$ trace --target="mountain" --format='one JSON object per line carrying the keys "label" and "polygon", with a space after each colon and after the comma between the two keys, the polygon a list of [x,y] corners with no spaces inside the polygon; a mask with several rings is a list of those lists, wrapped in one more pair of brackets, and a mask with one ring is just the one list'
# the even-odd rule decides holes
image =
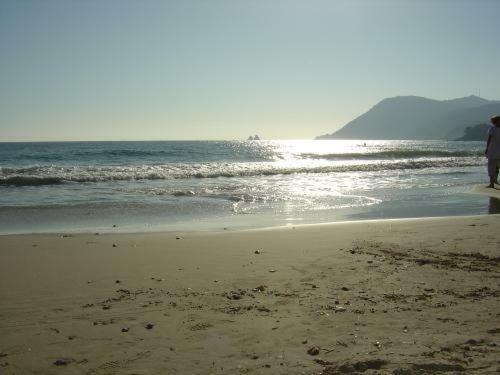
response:
{"label": "mountain", "polygon": [[468,126],[465,128],[464,135],[456,140],[459,141],[485,141],[487,138],[488,130],[491,126],[492,125],[484,124],[477,124],[473,126]]}
{"label": "mountain", "polygon": [[488,100],[474,96],[441,101],[415,96],[399,96],[382,100],[367,112],[353,120],[334,133],[320,136],[315,139],[411,139],[415,140],[436,139],[456,139],[464,135],[466,127],[479,123],[487,121],[492,115],[500,113],[500,101]]}

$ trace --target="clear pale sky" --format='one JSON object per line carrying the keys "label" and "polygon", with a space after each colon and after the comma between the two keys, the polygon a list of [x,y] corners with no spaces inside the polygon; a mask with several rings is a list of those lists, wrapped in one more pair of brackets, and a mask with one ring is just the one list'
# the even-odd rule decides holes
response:
{"label": "clear pale sky", "polygon": [[417,95],[440,100],[478,94],[489,99],[500,99],[500,0],[435,0],[305,1],[181,0],[177,1],[119,0],[54,1],[2,0],[0,4],[0,141],[30,140],[241,139],[255,133],[265,138],[309,138],[333,131],[369,109],[383,98],[400,95]]}

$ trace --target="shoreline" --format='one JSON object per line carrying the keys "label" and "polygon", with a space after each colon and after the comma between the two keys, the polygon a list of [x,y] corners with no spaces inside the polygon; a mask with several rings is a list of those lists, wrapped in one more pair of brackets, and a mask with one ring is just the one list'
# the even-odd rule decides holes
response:
{"label": "shoreline", "polygon": [[500,185],[497,184],[498,187],[491,188],[487,187],[484,185],[475,185],[471,190],[469,193],[472,194],[487,196],[491,198],[493,198],[500,199]]}
{"label": "shoreline", "polygon": [[199,230],[160,230],[162,229],[147,231],[122,231],[118,230],[100,231],[56,231],[38,232],[16,233],[0,233],[0,238],[5,237],[40,236],[63,236],[68,235],[68,237],[83,236],[107,236],[114,235],[118,236],[125,235],[174,235],[178,234],[182,235],[203,236],[217,235],[227,233],[234,233],[232,234],[275,231],[305,228],[312,227],[327,227],[341,225],[358,225],[379,223],[423,221],[441,220],[468,219],[496,216],[500,216],[500,214],[482,214],[460,215],[438,216],[409,217],[403,218],[391,218],[369,219],[350,220],[310,223],[294,224],[238,229],[223,228],[217,230],[213,229]]}
{"label": "shoreline", "polygon": [[[145,215],[134,217],[133,222],[122,222],[121,217],[110,217],[105,219],[97,216],[85,218],[85,213],[64,211],[58,214],[67,221],[60,219],[47,225],[38,225],[46,219],[42,213],[28,207],[29,212],[24,214],[31,215],[29,221],[21,220],[22,226],[17,229],[4,229],[0,236],[42,234],[91,234],[97,232],[101,234],[164,233],[211,233],[247,231],[293,227],[308,225],[328,225],[336,223],[365,221],[392,220],[405,220],[447,217],[461,217],[500,214],[500,188],[489,189],[481,185],[476,185],[461,194],[483,201],[483,208],[479,210],[477,206],[467,206],[467,201],[459,202],[454,201],[447,208],[444,204],[441,210],[414,212],[412,216],[403,216],[410,208],[402,207],[394,211],[387,212],[382,208],[375,208],[374,212],[356,206],[351,211],[343,209],[333,209],[327,213],[321,212],[318,217],[313,217],[310,212],[306,213],[297,213],[298,217],[292,220],[281,215],[274,215],[267,213],[256,214],[252,216],[217,216],[211,219],[204,217],[197,219],[193,218],[170,222],[168,218],[161,219],[152,214],[150,218]],[[8,213],[4,214],[4,223],[8,225]],[[56,212],[51,212],[49,217],[53,217],[57,216]],[[460,209],[461,205],[465,205],[469,209]],[[85,221],[79,222],[76,218],[84,218]],[[485,197],[490,197],[489,204]],[[27,227],[36,229],[30,231]],[[256,221],[261,224],[255,226]]]}
{"label": "shoreline", "polygon": [[[48,233],[135,232],[219,231],[226,227],[233,230],[272,227],[298,223],[325,223],[342,221],[416,217],[454,216],[500,212],[500,205],[493,206],[483,194],[469,194],[479,179],[473,177],[478,172],[474,170],[460,178],[461,186],[453,182],[450,186],[435,187],[435,180],[428,188],[421,175],[415,188],[398,190],[393,187],[384,193],[377,184],[365,191],[357,190],[327,194],[313,204],[314,199],[303,205],[298,198],[290,203],[276,203],[252,202],[251,195],[249,200],[238,201],[240,209],[235,209],[229,193],[216,200],[217,194],[208,198],[190,197],[165,198],[143,193],[144,200],[117,203],[112,200],[99,205],[91,200],[87,203],[80,199],[74,204],[31,206],[29,192],[34,189],[20,189],[21,196],[16,195],[16,189],[7,189],[0,208],[0,230],[1,234]],[[91,185],[87,192],[81,185],[75,185],[76,191],[64,193],[64,188],[61,194],[94,194],[93,189],[99,185]],[[44,188],[36,189],[32,192],[40,190],[50,198],[59,192],[59,187],[51,188],[44,193]],[[26,194],[26,206],[4,205],[21,198]],[[321,180],[315,182],[315,187],[324,186],[326,175],[321,174],[313,177]],[[153,183],[146,183],[146,191],[155,190]],[[440,186],[444,175],[433,175],[432,179],[438,178]],[[132,185],[124,189],[139,189],[140,182],[138,186]],[[282,184],[292,177],[283,176]],[[409,174],[403,184],[408,184]],[[232,180],[223,181],[222,186]],[[368,205],[368,201],[378,201]],[[389,194],[385,199],[383,194]]]}
{"label": "shoreline", "polygon": [[65,236],[49,234],[3,236],[0,251],[0,369],[7,374],[31,373],[50,374],[57,372],[96,374],[132,373],[253,374],[327,374],[369,372],[417,374],[435,372],[493,373],[498,370],[500,350],[498,317],[499,278],[500,214],[474,216],[375,220],[239,231],[225,231],[217,233],[192,233],[78,234]]}

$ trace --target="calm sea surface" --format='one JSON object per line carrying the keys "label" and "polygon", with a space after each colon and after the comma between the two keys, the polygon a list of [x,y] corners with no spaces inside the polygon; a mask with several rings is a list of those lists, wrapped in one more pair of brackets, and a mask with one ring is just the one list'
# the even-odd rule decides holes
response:
{"label": "calm sea surface", "polygon": [[174,231],[238,229],[280,225],[366,219],[496,213],[497,201],[467,193],[474,184],[487,182],[483,142],[405,141],[326,141],[206,141],[15,143],[0,143],[0,233],[59,231],[138,231],[170,230]]}

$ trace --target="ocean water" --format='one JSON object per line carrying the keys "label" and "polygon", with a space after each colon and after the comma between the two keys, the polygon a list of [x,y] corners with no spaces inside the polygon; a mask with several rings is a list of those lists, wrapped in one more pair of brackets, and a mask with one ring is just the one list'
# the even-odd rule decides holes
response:
{"label": "ocean water", "polygon": [[404,141],[377,141],[305,140],[301,141],[174,141],[138,142],[0,143],[0,233],[14,233],[76,231],[156,231],[226,230],[347,220],[497,213],[498,201],[467,193],[473,185],[487,182],[484,142]]}

